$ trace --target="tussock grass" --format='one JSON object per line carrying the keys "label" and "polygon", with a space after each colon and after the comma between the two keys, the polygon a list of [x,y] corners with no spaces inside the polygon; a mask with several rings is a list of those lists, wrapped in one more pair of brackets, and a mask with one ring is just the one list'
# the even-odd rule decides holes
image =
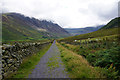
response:
{"label": "tussock grass", "polygon": [[61,53],[61,56],[62,60],[66,67],[66,69],[69,74],[71,78],[105,78],[105,76],[101,73],[101,69],[97,70],[95,69],[97,68],[92,67],[87,61],[86,59],[79,55],[65,48],[58,43],[57,44],[57,45]]}

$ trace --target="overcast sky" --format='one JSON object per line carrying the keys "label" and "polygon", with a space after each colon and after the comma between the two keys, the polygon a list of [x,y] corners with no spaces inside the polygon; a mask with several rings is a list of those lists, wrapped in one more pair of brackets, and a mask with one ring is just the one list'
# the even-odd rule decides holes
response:
{"label": "overcast sky", "polygon": [[57,23],[62,27],[67,28],[81,28],[86,27],[99,25],[108,23],[110,20],[118,16],[118,1],[120,0],[2,0],[2,4],[1,3],[0,5],[2,5],[2,10],[4,12],[15,12],[23,14],[27,16],[34,17],[40,19],[44,19],[51,20]]}

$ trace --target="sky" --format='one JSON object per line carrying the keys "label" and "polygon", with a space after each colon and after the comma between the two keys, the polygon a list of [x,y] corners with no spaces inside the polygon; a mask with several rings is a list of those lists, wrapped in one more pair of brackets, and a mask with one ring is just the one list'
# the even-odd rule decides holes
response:
{"label": "sky", "polygon": [[25,16],[34,17],[38,19],[44,19],[53,21],[61,26],[61,27],[66,28],[81,28],[95,26],[99,25],[106,24],[112,19],[118,16],[118,1],[120,0],[2,0],[2,2],[0,2],[0,7],[1,5],[2,11],[3,13],[10,12],[14,12],[24,14]]}

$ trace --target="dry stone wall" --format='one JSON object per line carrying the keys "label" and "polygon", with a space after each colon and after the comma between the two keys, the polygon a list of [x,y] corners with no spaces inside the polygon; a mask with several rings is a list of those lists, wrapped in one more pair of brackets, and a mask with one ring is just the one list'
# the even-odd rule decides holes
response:
{"label": "dry stone wall", "polygon": [[4,44],[2,47],[2,77],[4,78],[8,76],[9,74],[14,72],[17,71],[17,70],[22,62],[24,58],[25,59],[28,55],[29,56],[36,53],[40,51],[40,49],[44,46],[46,46],[50,43],[52,43],[52,41],[48,42],[42,43],[39,42],[33,43],[17,43],[14,45],[10,45]]}

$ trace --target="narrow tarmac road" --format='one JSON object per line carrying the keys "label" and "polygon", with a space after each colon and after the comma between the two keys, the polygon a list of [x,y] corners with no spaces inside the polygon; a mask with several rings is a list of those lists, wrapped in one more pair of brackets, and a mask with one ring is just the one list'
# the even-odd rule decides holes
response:
{"label": "narrow tarmac road", "polygon": [[40,62],[36,65],[35,70],[34,68],[32,72],[29,76],[29,78],[68,78],[68,75],[66,71],[65,72],[65,68],[62,62],[60,55],[60,53],[56,45],[55,41],[54,41],[50,48],[46,53],[40,60]]}

